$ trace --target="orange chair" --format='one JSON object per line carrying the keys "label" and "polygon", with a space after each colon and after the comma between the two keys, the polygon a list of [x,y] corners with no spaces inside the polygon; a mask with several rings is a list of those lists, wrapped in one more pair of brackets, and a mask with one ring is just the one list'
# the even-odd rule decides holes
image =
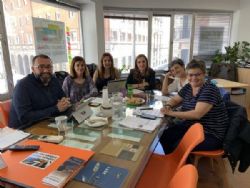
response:
{"label": "orange chair", "polygon": [[196,168],[195,167],[195,166],[188,164],[189,165],[185,165],[179,170],[178,171],[171,180],[167,188],[195,188],[197,187],[198,177],[198,173]]}
{"label": "orange chair", "polygon": [[0,126],[4,126],[2,127],[8,126],[9,119],[9,115],[11,103],[11,100],[8,100],[4,101],[0,101]]}
{"label": "orange chair", "polygon": [[213,161],[220,158],[224,155],[224,150],[222,149],[217,149],[219,150],[205,151],[194,151],[190,153],[194,155],[194,164],[197,168],[198,167],[198,163],[200,159],[200,158],[205,157],[211,158],[210,159],[210,163],[213,171],[214,169],[214,163]]}
{"label": "orange chair", "polygon": [[204,140],[204,136],[203,127],[200,123],[196,123],[195,124],[191,126],[187,132],[185,134],[180,142],[177,147],[171,154],[165,155],[152,154],[144,170],[142,175],[139,180],[136,186],[138,188],[143,188],[148,187],[159,188],[166,187],[170,181],[171,179],[175,174],[185,163],[188,156],[193,149],[200,143]]}

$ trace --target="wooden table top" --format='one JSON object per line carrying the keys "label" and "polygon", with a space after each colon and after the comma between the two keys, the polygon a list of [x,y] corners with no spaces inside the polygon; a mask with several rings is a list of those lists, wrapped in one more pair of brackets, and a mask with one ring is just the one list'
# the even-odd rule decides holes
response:
{"label": "wooden table top", "polygon": [[232,81],[223,79],[213,79],[216,80],[217,84],[215,84],[219,87],[224,88],[245,88],[249,87],[249,85],[244,83],[241,83]]}

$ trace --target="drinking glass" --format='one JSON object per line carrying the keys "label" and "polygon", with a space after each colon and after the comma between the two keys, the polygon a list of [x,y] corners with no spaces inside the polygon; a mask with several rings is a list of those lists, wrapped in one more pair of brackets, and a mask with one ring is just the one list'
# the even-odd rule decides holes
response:
{"label": "drinking glass", "polygon": [[55,122],[58,129],[58,135],[60,135],[64,136],[65,134],[65,132],[67,124],[67,118],[68,120],[67,116],[59,116],[55,118]]}
{"label": "drinking glass", "polygon": [[123,106],[123,101],[122,94],[119,92],[115,92],[117,93],[113,93],[112,96],[112,119],[116,121],[120,120],[122,119],[124,115],[122,114],[124,114],[123,111],[124,111]]}

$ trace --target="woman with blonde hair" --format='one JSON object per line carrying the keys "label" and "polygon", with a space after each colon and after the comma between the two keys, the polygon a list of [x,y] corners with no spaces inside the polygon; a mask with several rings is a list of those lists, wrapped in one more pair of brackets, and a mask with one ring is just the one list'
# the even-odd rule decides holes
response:
{"label": "woman with blonde hair", "polygon": [[114,64],[112,55],[109,53],[105,52],[102,56],[98,69],[95,72],[93,78],[93,80],[99,92],[100,91],[102,90],[104,86],[107,86],[107,83],[111,80],[115,80],[120,78],[120,75],[118,69],[114,67]]}
{"label": "woman with blonde hair", "polygon": [[86,63],[83,57],[77,56],[75,56],[72,60],[70,67],[70,75],[65,78],[62,88],[66,95],[66,96],[70,98],[71,102],[72,103],[76,103],[83,99],[89,98],[89,97],[98,95],[97,94],[97,90],[94,84],[92,79],[89,74],[88,67],[87,69]]}
{"label": "woman with blonde hair", "polygon": [[130,73],[127,79],[127,86],[128,84],[132,85],[133,88],[145,90],[150,90],[154,89],[155,83],[155,71],[151,68],[149,66],[148,60],[146,56],[144,54],[140,54],[136,57],[135,62],[135,68],[130,70]]}

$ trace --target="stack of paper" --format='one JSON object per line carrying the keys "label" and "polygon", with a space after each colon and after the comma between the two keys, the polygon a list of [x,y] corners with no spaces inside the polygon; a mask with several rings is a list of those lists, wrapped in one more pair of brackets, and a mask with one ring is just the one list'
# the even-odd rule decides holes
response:
{"label": "stack of paper", "polygon": [[154,96],[155,100],[163,101],[167,101],[166,102],[170,100],[172,98],[165,96],[156,95]]}
{"label": "stack of paper", "polygon": [[30,133],[26,133],[22,131],[9,128],[10,127],[4,127],[6,128],[1,128],[0,131],[0,150],[4,150],[5,149],[11,145],[12,145],[22,140],[30,135]]}
{"label": "stack of paper", "polygon": [[147,119],[136,117],[131,116],[127,116],[126,118],[122,120],[119,124],[122,126],[126,127],[143,131],[148,132],[152,132],[160,125],[161,121],[160,119],[153,120]]}

